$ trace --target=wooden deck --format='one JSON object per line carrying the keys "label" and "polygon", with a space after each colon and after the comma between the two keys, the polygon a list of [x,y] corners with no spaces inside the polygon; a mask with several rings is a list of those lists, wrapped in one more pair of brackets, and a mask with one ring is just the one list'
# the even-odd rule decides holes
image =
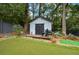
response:
{"label": "wooden deck", "polygon": [[36,35],[29,35],[28,33],[27,37],[37,38],[42,39],[49,39],[48,36]]}

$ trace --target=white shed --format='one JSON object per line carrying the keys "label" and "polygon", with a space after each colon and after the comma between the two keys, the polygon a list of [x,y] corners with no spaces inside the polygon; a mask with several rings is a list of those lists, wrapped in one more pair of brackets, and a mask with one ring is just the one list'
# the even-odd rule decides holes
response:
{"label": "white shed", "polygon": [[41,34],[47,29],[51,31],[52,29],[52,23],[49,19],[42,17],[37,17],[29,23],[30,25],[30,29],[29,27],[30,31],[30,34],[36,35],[40,35]]}

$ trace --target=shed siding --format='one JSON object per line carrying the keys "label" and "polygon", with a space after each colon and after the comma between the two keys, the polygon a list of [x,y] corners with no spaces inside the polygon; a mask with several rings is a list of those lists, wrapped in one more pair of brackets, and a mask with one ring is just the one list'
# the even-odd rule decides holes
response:
{"label": "shed siding", "polygon": [[11,24],[4,22],[0,22],[0,33],[7,33],[12,32],[12,24]]}
{"label": "shed siding", "polygon": [[30,23],[30,34],[34,34],[35,36],[35,24],[44,24],[44,32],[46,29],[51,30],[52,30],[52,28],[51,24],[52,26],[51,22],[45,20],[41,18],[37,18],[36,20]]}

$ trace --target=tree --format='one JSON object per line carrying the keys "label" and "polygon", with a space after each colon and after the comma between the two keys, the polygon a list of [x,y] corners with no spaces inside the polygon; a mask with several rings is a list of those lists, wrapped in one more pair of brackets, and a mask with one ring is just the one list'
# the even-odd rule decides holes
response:
{"label": "tree", "polygon": [[33,13],[33,20],[34,18],[34,12],[35,14],[34,7],[34,3],[32,3]]}
{"label": "tree", "polygon": [[28,27],[29,17],[28,8],[29,6],[27,2],[25,5],[25,13],[24,24],[24,33],[27,34],[28,32]]}
{"label": "tree", "polygon": [[74,34],[79,33],[79,10],[78,12],[79,8],[79,4],[68,4],[69,8],[69,10],[67,14],[68,14],[67,18],[68,16],[67,23],[67,33],[71,33]]}
{"label": "tree", "polygon": [[39,3],[39,16],[41,16],[41,3]]}
{"label": "tree", "polygon": [[[10,4],[0,4],[0,20],[2,20],[10,23],[17,24],[21,24],[23,21],[22,19],[24,18],[24,12],[25,8],[24,10],[24,4],[14,4],[8,3]],[[20,22],[21,20],[22,22]]]}
{"label": "tree", "polygon": [[67,33],[78,32],[79,30],[79,10],[78,12],[79,8],[79,4],[73,3],[75,4],[68,3],[70,4],[64,3],[66,4],[58,3],[52,3],[54,4],[50,3],[37,3],[23,4],[16,4],[18,3],[13,4],[9,3],[10,4],[0,4],[0,20],[8,22],[12,24],[19,24],[24,28],[24,32],[27,33],[28,32],[27,28],[28,30],[28,23],[30,19],[32,20],[37,16],[42,16],[46,18],[50,18],[48,19],[52,20],[53,26],[52,26],[54,31],[61,31],[65,36],[66,34]]}
{"label": "tree", "polygon": [[63,3],[62,6],[63,11],[62,18],[62,34],[66,36],[66,18],[65,13],[66,11],[65,6],[66,8],[66,3]]}

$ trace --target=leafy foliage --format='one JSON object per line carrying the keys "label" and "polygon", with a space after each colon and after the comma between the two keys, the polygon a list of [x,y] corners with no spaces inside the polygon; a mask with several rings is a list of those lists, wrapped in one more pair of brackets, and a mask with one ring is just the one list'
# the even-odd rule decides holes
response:
{"label": "leafy foliage", "polygon": [[12,4],[8,3],[10,4],[0,4],[0,20],[6,21],[12,23],[18,23],[23,20],[24,16],[25,5],[23,4]]}
{"label": "leafy foliage", "polygon": [[[39,11],[40,10],[41,15],[42,16],[50,19],[50,21],[51,19],[53,24],[52,28],[54,28],[51,30],[56,31],[61,31],[62,29],[62,13],[63,9],[62,8],[62,4],[61,3],[39,3],[35,3],[31,4],[33,3],[28,4],[26,3],[27,4],[20,3],[22,4],[14,3],[16,4],[7,3],[9,4],[6,3],[2,4],[1,2],[0,7],[0,20],[1,20],[11,23],[15,24],[19,24],[24,27],[26,24],[27,22],[27,25],[29,21],[31,18],[31,20],[37,16],[39,16]],[[73,33],[71,34],[78,33],[79,33],[79,10],[78,12],[79,8],[79,4],[75,3],[69,3],[65,5],[67,6],[66,7],[65,10],[66,8],[65,12],[66,16],[66,21],[67,33]],[[39,8],[39,6],[41,4],[41,5],[40,9]]]}
{"label": "leafy foliage", "polygon": [[13,32],[16,32],[17,35],[21,35],[23,31],[23,30],[22,26],[18,25],[14,25],[13,28]]}

